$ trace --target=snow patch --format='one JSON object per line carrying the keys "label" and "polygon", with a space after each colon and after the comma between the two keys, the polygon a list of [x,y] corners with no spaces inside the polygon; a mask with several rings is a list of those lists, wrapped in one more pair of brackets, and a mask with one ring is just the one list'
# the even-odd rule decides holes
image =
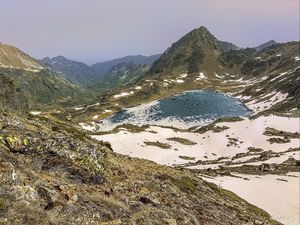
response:
{"label": "snow patch", "polygon": [[283,101],[288,97],[288,93],[283,94],[285,93],[277,92],[274,96],[274,92],[273,92],[261,97],[263,98],[268,97],[272,95],[273,95],[272,97],[267,100],[260,102],[258,100],[254,100],[250,102],[246,103],[247,107],[252,110],[256,112],[256,113],[269,109],[275,105]]}
{"label": "snow patch", "polygon": [[[116,99],[117,98],[119,98],[127,96],[134,94],[134,92],[132,91],[130,92],[123,92],[119,94],[112,96]],[[152,82],[150,85],[153,84]]]}
{"label": "snow patch", "polygon": [[39,115],[43,112],[37,111],[31,111],[30,114],[35,115]]}
{"label": "snow patch", "polygon": [[96,129],[95,122],[91,122],[91,125],[90,125],[83,123],[79,123],[79,124],[83,130],[84,129],[90,131],[95,131]]}
{"label": "snow patch", "polygon": [[216,73],[213,74],[218,78],[221,79],[224,77],[222,76],[220,76]]}
{"label": "snow patch", "polygon": [[199,80],[206,79],[207,78],[204,74],[203,72],[200,72],[199,76],[195,79],[198,81]]}
{"label": "snow patch", "polygon": [[289,73],[289,71],[285,71],[287,72],[280,73],[279,76],[275,77],[276,78],[271,79],[271,82]]}
{"label": "snow patch", "polygon": [[[294,172],[286,175],[266,175],[262,176],[252,175],[232,174],[244,178],[244,179],[226,176],[213,178],[203,177],[204,180],[214,183],[220,187],[232,191],[250,203],[259,207],[268,212],[272,217],[274,219],[284,224],[298,225],[300,221],[299,216],[299,201],[300,197],[299,188],[299,180],[300,172]],[[287,181],[286,183],[277,179],[283,179]]]}
{"label": "snow patch", "polygon": [[183,74],[178,77],[180,78],[186,78],[187,76],[187,74]]}

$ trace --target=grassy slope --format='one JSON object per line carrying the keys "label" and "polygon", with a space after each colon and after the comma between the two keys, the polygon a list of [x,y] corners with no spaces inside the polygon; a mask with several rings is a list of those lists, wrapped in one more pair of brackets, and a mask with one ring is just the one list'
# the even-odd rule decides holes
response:
{"label": "grassy slope", "polygon": [[1,174],[0,181],[0,214],[2,218],[6,218],[6,224],[129,224],[172,224],[171,222],[179,224],[201,224],[205,223],[214,224],[255,224],[262,223],[278,224],[274,221],[270,220],[269,215],[263,211],[249,204],[232,193],[221,189],[200,179],[189,172],[155,164],[145,160],[135,159],[114,154],[110,149],[109,144],[92,140],[83,133],[65,124],[55,122],[44,117],[36,118],[30,117],[25,120],[21,120],[11,115],[7,117],[0,113],[0,125],[7,128],[1,130],[0,153]]}

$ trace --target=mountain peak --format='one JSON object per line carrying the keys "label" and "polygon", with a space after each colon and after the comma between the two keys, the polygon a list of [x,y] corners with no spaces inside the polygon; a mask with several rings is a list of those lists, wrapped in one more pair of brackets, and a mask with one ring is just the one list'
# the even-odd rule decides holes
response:
{"label": "mountain peak", "polygon": [[223,51],[217,38],[212,34],[209,31],[206,27],[202,26],[199,29],[195,29],[188,33],[176,42],[172,44],[170,48],[166,50],[162,57],[154,63],[150,71],[150,74],[154,74],[163,73],[167,71],[169,72],[171,71],[175,73],[182,73],[188,71],[188,73],[195,73],[199,72],[199,68],[205,61],[205,57],[209,56],[216,59],[217,55],[221,54]]}
{"label": "mountain peak", "polygon": [[69,61],[71,60],[65,57],[66,56],[58,55],[60,56],[53,57],[52,60],[58,60]]}
{"label": "mountain peak", "polygon": [[190,32],[183,37],[187,36],[202,37],[214,37],[206,27],[202,26],[201,27],[194,29]]}
{"label": "mountain peak", "polygon": [[71,60],[61,55],[51,58],[47,57],[41,60],[41,64],[50,69],[56,72],[65,79],[80,86],[87,86],[93,83],[94,81],[94,72],[90,67],[85,64],[84,63]]}
{"label": "mountain peak", "polygon": [[256,50],[261,51],[266,48],[276,44],[279,44],[274,40],[273,39],[271,40],[266,42],[256,47]]}
{"label": "mountain peak", "polygon": [[204,26],[201,26],[198,28],[193,29],[190,33],[206,33],[210,31]]}

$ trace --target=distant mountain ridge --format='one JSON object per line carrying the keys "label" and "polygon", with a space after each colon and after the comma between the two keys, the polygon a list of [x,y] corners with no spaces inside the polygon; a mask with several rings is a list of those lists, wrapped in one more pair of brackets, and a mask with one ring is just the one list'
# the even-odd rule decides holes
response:
{"label": "distant mountain ridge", "polygon": [[269,41],[264,43],[254,48],[258,51],[261,51],[268,47],[278,44],[275,40],[271,40]]}
{"label": "distant mountain ridge", "polygon": [[127,56],[120,58],[115,59],[103,62],[96,63],[91,66],[92,70],[93,69],[97,80],[100,80],[102,77],[103,76],[107,74],[112,67],[112,66],[116,65],[120,63],[132,63],[139,64],[152,65],[159,57],[160,59],[161,54],[157,54],[155,55],[147,56],[139,55],[131,56]]}
{"label": "distant mountain ridge", "polygon": [[142,78],[148,70],[149,70],[150,66],[145,64],[140,64],[132,62],[123,62],[112,66],[108,73],[102,77],[101,81],[94,85],[92,89],[102,91],[107,91],[113,88],[120,87],[127,85],[132,84],[136,81]]}
{"label": "distant mountain ridge", "polygon": [[62,75],[63,78],[75,84],[85,87],[92,85],[95,81],[94,79],[95,77],[94,71],[87,65],[81,62],[74,61],[66,58],[67,57],[61,56],[56,56],[58,57],[51,58],[47,57],[41,60],[40,61],[42,65]]}
{"label": "distant mountain ridge", "polygon": [[[69,82],[53,71],[49,70],[39,63],[40,62],[13,46],[2,44],[0,44],[0,77],[2,82],[0,83],[1,95],[12,95],[7,100],[6,105],[14,105],[15,109],[26,105],[30,107],[43,106],[47,106],[58,104],[69,104],[69,102],[76,99],[80,99],[79,95],[84,99],[82,90],[77,86]],[[16,90],[14,91],[6,91],[8,85]],[[17,102],[21,103],[18,105],[15,103]]]}
{"label": "distant mountain ridge", "polygon": [[[93,65],[89,66],[81,62],[71,60],[63,56],[59,56],[52,58],[46,57],[39,61],[43,66],[59,74],[62,78],[67,80],[76,85],[86,88],[90,86],[94,86],[98,83],[100,86],[103,79],[107,79],[111,71],[116,65],[125,64],[130,67],[131,64],[139,65],[139,69],[145,66],[150,67],[162,54],[156,54],[158,55],[146,56],[139,55],[133,56],[127,56],[103,62],[100,62]],[[142,70],[132,71],[130,68],[130,72],[135,76],[137,75],[136,73]]]}

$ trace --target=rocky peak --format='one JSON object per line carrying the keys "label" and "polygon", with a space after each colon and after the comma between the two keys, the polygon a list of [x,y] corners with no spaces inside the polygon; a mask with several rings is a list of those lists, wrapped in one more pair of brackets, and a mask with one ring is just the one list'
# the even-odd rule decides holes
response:
{"label": "rocky peak", "polygon": [[272,46],[276,44],[278,44],[275,40],[271,40],[269,41],[264,43],[260,45],[255,48],[257,51],[261,51],[268,47]]}
{"label": "rocky peak", "polygon": [[199,28],[193,30],[174,43],[173,43],[171,47],[165,51],[161,58],[154,63],[150,71],[150,74],[154,74],[163,73],[167,71],[173,73],[180,73],[188,71],[188,73],[194,73],[199,72],[199,66],[203,64],[204,60],[207,56],[211,56],[211,58],[215,58],[223,52],[219,42],[216,37],[209,32],[207,28],[202,26]]}

